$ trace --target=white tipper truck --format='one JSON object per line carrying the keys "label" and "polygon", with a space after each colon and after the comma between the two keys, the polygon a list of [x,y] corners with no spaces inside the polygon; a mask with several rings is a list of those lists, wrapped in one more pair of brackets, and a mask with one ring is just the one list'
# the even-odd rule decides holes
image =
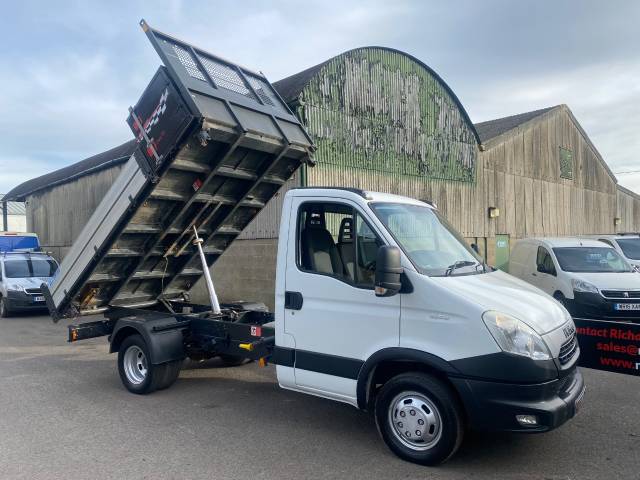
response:
{"label": "white tipper truck", "polygon": [[[442,463],[457,451],[466,427],[501,431],[544,432],[560,426],[576,414],[584,393],[584,381],[577,367],[579,352],[573,320],[558,302],[522,281],[487,266],[432,205],[405,197],[346,188],[293,188],[285,194],[279,235],[274,313],[267,312],[261,304],[246,302],[219,305],[208,269],[302,163],[312,164],[313,144],[298,121],[264,77],[150,28],[143,20],[142,27],[165,63],[130,114],[129,122],[138,137],[139,146],[65,258],[53,285],[42,285],[53,320],[100,313],[99,320],[69,325],[69,341],[108,335],[111,352],[118,353],[118,370],[124,386],[133,393],[147,394],[174,384],[185,358],[202,359],[220,356],[230,364],[250,359],[275,366],[280,387],[347,403],[372,412],[382,437],[390,449],[403,459],[427,465]],[[188,289],[204,274],[212,305],[190,304]]]}

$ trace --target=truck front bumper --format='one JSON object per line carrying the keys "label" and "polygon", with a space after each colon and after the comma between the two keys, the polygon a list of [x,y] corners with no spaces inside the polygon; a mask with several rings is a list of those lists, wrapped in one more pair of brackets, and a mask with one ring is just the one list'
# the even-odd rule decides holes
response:
{"label": "truck front bumper", "polygon": [[[585,390],[583,377],[577,367],[573,367],[560,378],[547,382],[535,384],[522,384],[504,383],[465,378],[450,378],[460,395],[464,404],[470,428],[482,430],[524,432],[545,432],[558,427],[576,415]],[[522,415],[535,416],[537,423],[533,425],[522,425],[516,418]]]}

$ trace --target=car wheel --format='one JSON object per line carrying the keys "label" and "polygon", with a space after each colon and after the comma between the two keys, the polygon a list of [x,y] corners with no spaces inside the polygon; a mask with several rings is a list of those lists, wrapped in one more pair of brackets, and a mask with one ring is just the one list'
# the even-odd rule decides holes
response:
{"label": "car wheel", "polygon": [[376,398],[375,409],[376,424],[383,439],[389,448],[399,457],[412,462],[424,465],[436,465],[446,461],[456,452],[462,441],[464,430],[462,409],[456,396],[448,386],[433,376],[416,372],[403,374],[393,378],[384,384]]}
{"label": "car wheel", "polygon": [[118,368],[121,381],[130,392],[138,394],[148,394],[160,389],[167,388],[174,383],[178,376],[182,365],[182,360],[164,363],[156,365],[152,363],[148,348],[141,335],[131,335],[122,342],[118,354]]}
{"label": "car wheel", "polygon": [[10,312],[8,308],[6,300],[2,297],[0,297],[0,317],[5,318],[9,317],[10,316]]}

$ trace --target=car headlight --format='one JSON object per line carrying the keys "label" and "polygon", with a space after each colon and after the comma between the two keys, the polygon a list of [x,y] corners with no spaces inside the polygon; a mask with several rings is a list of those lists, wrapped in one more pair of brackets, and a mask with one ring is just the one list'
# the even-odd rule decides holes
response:
{"label": "car headlight", "polygon": [[594,293],[598,293],[598,290],[596,286],[588,282],[581,280],[576,279],[572,279],[572,284],[573,290],[579,292]]}
{"label": "car headlight", "polygon": [[24,292],[24,287],[20,286],[22,285],[11,284],[7,286],[7,290],[10,291]]}
{"label": "car headlight", "polygon": [[534,360],[550,360],[551,356],[545,343],[541,337],[530,327],[525,323],[514,317],[504,313],[493,311],[486,311],[482,317],[484,322],[488,329],[502,350],[506,352],[531,358]]}

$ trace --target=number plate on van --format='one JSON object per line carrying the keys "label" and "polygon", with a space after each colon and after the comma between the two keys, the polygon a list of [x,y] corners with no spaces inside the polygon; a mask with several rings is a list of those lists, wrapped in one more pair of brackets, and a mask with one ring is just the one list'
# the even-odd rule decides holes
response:
{"label": "number plate on van", "polygon": [[45,300],[44,296],[34,296],[33,298],[33,302],[44,302]]}
{"label": "number plate on van", "polygon": [[640,310],[640,303],[617,303],[613,306],[615,310]]}

